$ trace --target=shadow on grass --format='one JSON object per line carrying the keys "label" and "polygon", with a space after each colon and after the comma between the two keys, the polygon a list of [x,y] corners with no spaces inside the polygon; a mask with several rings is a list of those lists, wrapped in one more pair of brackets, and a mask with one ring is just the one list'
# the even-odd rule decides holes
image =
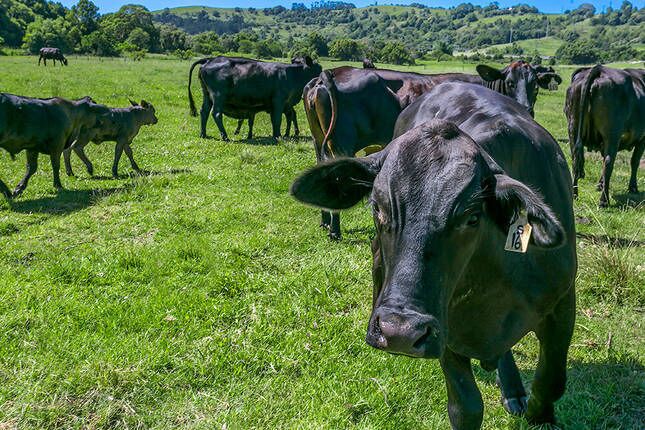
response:
{"label": "shadow on grass", "polygon": [[645,192],[640,192],[637,193],[614,194],[613,197],[616,201],[618,203],[618,207],[627,208],[633,208],[641,206],[645,201]]}
{"label": "shadow on grass", "polygon": [[279,144],[280,140],[277,140],[271,137],[258,137],[250,139],[243,139],[237,142],[244,144],[255,146],[275,146]]}
{"label": "shadow on grass", "polygon": [[95,175],[90,177],[89,179],[98,181],[113,180],[133,178],[141,177],[158,176],[168,175],[187,174],[192,173],[192,170],[187,168],[181,168],[179,169],[170,169],[166,171],[151,171],[143,170],[139,172],[131,172],[127,174],[116,177],[105,175]]}
{"label": "shadow on grass", "polygon": [[[627,355],[617,358],[611,358],[597,362],[570,361],[567,372],[567,387],[563,397],[556,404],[557,426],[528,426],[526,420],[518,417],[509,428],[514,430],[579,429],[613,429],[640,430],[642,426],[642,419],[645,413],[645,368],[639,358]],[[488,372],[477,366],[473,366],[477,381],[492,385],[495,385],[495,372]],[[534,376],[534,367],[527,371],[520,371],[528,393]]]}
{"label": "shadow on grass", "polygon": [[600,245],[607,245],[611,248],[622,249],[626,248],[641,247],[645,246],[645,242],[634,239],[629,239],[618,237],[613,237],[605,235],[597,235],[585,233],[578,232],[576,234],[577,238],[587,240],[593,244]]}
{"label": "shadow on grass", "polygon": [[133,186],[129,185],[115,188],[83,190],[62,190],[56,196],[46,197],[30,200],[18,200],[10,201],[9,205],[12,212],[25,213],[36,213],[50,215],[67,215],[90,206],[102,198],[108,196],[129,190]]}

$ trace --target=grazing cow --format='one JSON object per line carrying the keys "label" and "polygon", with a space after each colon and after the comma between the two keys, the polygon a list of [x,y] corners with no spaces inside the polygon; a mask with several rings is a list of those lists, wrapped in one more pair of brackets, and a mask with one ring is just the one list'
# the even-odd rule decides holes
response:
{"label": "grazing cow", "polygon": [[39,153],[50,155],[52,167],[54,188],[62,189],[59,173],[61,153],[77,139],[82,129],[94,126],[96,119],[103,109],[92,102],[91,98],[87,97],[74,101],[59,98],[41,99],[18,96],[4,93],[0,93],[0,148],[4,148],[13,156],[23,150],[27,151],[27,165],[25,175],[12,194],[4,183],[0,180],[0,191],[8,198],[17,196],[23,192],[26,187],[30,178],[37,170],[37,162]]}
{"label": "grazing cow", "polygon": [[642,155],[645,148],[645,71],[641,69],[630,69],[620,70],[597,65],[591,68],[580,68],[574,72],[566,96],[565,111],[568,121],[569,141],[572,155],[574,196],[578,194],[578,179],[585,177],[584,164],[584,148],[600,152],[603,158],[603,170],[597,187],[601,193],[599,206],[608,207],[610,182],[617,151],[633,149],[631,160],[631,175],[629,185],[629,193],[637,193],[637,173]]}
{"label": "grazing cow", "polygon": [[[222,121],[222,114],[243,119],[249,118],[248,112],[270,112],[274,138],[280,137],[281,116],[285,111],[289,117],[291,108],[299,102],[304,85],[323,70],[308,57],[301,62],[289,64],[242,59],[218,57],[201,59],[192,64],[189,73],[189,98],[191,114],[196,117],[196,109],[190,88],[193,68],[200,64],[199,76],[203,94],[203,102],[200,114],[201,118],[201,137],[206,137],[206,127],[208,116],[211,112],[223,140],[229,140]],[[241,112],[246,112],[246,116],[241,116]]]}
{"label": "grazing cow", "polygon": [[84,163],[89,174],[93,176],[93,165],[84,152],[84,147],[91,141],[97,144],[108,141],[116,141],[115,153],[112,171],[114,178],[118,177],[118,163],[124,150],[130,161],[133,170],[140,173],[140,169],[134,159],[130,145],[143,125],[152,125],[158,122],[153,105],[143,100],[138,104],[130,100],[132,106],[127,108],[110,108],[100,105],[102,109],[94,125],[83,129],[74,144],[63,152],[67,176],[73,176],[70,158],[72,149]]}
{"label": "grazing cow", "polygon": [[68,61],[64,56],[59,48],[44,47],[39,50],[39,59],[38,64],[39,66],[42,59],[45,67],[47,59],[53,60],[54,67],[57,60],[67,67]]}
{"label": "grazing cow", "polygon": [[[574,284],[577,266],[570,172],[562,152],[550,134],[533,120],[520,104],[475,84],[449,82],[436,87],[404,111],[396,125],[396,138],[383,151],[363,158],[341,158],[321,164],[300,176],[290,190],[299,201],[333,210],[347,209],[368,195],[377,232],[373,242],[373,308],[367,331],[366,343],[378,349],[419,358],[438,358],[446,379],[449,415],[453,430],[480,429],[484,405],[471,370],[471,359],[477,359],[487,371],[496,369],[505,409],[515,415],[525,414],[530,423],[554,423],[554,404],[565,390],[567,354],[574,326],[575,310]],[[540,343],[540,354],[529,400],[510,348],[530,331],[534,331]]]}
{"label": "grazing cow", "polygon": [[[439,83],[447,81],[462,81],[488,86],[501,93],[513,98],[532,112],[538,85],[547,86],[553,76],[547,73],[539,74],[525,62],[515,62],[501,71],[481,64],[476,69],[481,76],[458,73],[429,75],[380,69],[370,70],[347,67],[341,67],[327,71],[307,84],[303,92],[304,107],[313,137],[319,162],[338,156],[353,156],[364,148],[386,145],[392,139],[393,125],[402,110]],[[323,212],[321,226],[328,229],[330,238],[336,240],[341,238],[339,215]],[[372,85],[377,76],[382,80],[382,85]],[[343,100],[333,100],[339,96]],[[398,102],[392,103],[393,97]]]}
{"label": "grazing cow", "polygon": [[365,58],[362,63],[364,69],[377,69],[371,59],[367,58]]}

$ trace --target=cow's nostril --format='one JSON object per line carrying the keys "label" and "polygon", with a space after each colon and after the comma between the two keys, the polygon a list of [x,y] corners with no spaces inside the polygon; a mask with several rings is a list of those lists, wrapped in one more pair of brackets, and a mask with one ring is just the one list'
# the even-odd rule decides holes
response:
{"label": "cow's nostril", "polygon": [[439,337],[437,332],[433,327],[429,325],[426,329],[425,333],[413,344],[413,348],[416,349],[420,348],[430,337],[435,338]]}

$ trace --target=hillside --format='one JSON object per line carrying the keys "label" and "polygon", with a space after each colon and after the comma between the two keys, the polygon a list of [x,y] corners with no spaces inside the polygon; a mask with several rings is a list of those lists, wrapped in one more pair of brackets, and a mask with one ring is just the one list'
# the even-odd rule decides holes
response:
{"label": "hillside", "polygon": [[[271,39],[280,41],[301,39],[314,32],[330,41],[340,38],[349,38],[362,41],[366,45],[377,45],[394,40],[402,42],[418,56],[433,50],[437,44],[445,44],[457,51],[465,51],[499,45],[503,49],[511,36],[528,52],[540,51],[541,55],[552,55],[570,34],[576,33],[580,36],[590,37],[600,29],[608,33],[637,35],[638,43],[645,43],[645,9],[631,8],[627,17],[598,25],[592,25],[591,20],[594,13],[583,8],[563,14],[543,14],[525,5],[503,10],[493,5],[484,8],[464,4],[448,9],[407,6],[374,6],[362,8],[326,9],[315,10],[307,9],[288,10],[280,7],[269,9],[228,9],[197,6],[176,8],[153,12],[155,21],[176,26],[191,34],[213,31],[220,35],[243,32],[255,33],[260,39]],[[544,47],[535,40],[551,36]],[[606,15],[610,17],[617,12],[610,11]],[[534,40],[527,45],[523,40]]]}

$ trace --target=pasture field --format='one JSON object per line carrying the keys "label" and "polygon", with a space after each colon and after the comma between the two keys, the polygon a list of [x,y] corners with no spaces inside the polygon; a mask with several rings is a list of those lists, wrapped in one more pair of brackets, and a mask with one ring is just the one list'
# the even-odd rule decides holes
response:
{"label": "pasture field", "polygon": [[[186,92],[189,62],[157,58],[134,62],[117,59],[71,58],[69,67],[36,67],[36,57],[0,57],[0,91],[40,97],[89,95],[111,106],[128,106],[127,97],[147,100],[156,106],[159,124],[143,128],[133,145],[136,160],[150,174],[132,177],[126,157],[121,160],[119,180],[109,178],[114,146],[110,143],[85,148],[95,165],[96,178],[89,177],[76,157],[72,159],[77,177],[61,177],[66,190],[58,193],[52,188],[50,160],[41,155],[39,169],[24,194],[14,201],[0,200],[0,429],[267,429],[274,428],[449,429],[444,381],[438,362],[391,356],[368,347],[364,341],[371,303],[371,215],[364,204],[343,214],[343,242],[331,244],[318,226],[318,211],[295,202],[287,193],[293,178],[316,162],[302,106],[297,109],[303,137],[271,144],[269,115],[258,115],[254,141],[198,139],[198,119],[189,116]],[[579,260],[577,322],[570,353],[568,388],[556,411],[563,429],[642,429],[645,412],[645,194],[627,195],[629,154],[620,153],[612,180],[611,208],[598,210],[595,184],[601,168],[597,153],[589,156],[577,203]],[[565,82],[557,92],[540,91],[535,118],[553,134],[569,157],[563,102],[572,68],[559,68]],[[484,429],[527,429],[526,422],[503,412],[493,375],[473,365],[485,404]],[[536,338],[531,334],[513,349],[525,382],[531,382],[538,355]],[[25,154],[12,161],[5,151],[0,153],[0,177],[13,188],[23,174]],[[424,63],[416,71],[474,71],[474,64]],[[645,192],[645,172],[641,168],[638,187]],[[228,119],[225,124],[231,135],[236,121]],[[197,102],[202,101],[199,86],[194,85]],[[219,136],[211,120],[209,135]]]}

